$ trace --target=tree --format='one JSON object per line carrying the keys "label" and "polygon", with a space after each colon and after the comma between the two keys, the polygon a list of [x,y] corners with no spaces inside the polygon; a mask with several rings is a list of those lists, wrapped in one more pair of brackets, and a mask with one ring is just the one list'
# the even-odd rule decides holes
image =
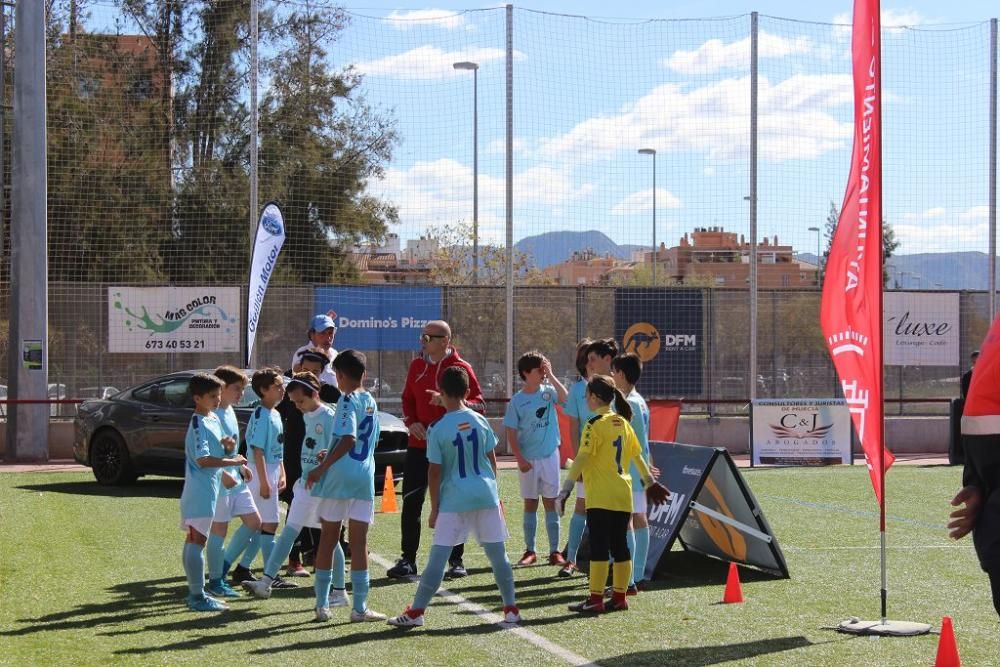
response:
{"label": "tree", "polygon": [[[883,257],[883,287],[888,287],[889,276],[885,267],[888,259],[892,257],[900,245],[893,228],[887,221],[883,220],[882,235]],[[835,204],[831,200],[829,211],[824,226],[826,242],[826,249],[823,254],[823,264],[828,259],[834,235],[840,218],[840,214]]]}
{"label": "tree", "polygon": [[[427,236],[436,242],[437,248],[431,259],[431,281],[440,285],[469,286],[476,284],[473,257],[473,235],[471,227],[464,223],[443,224],[430,230]],[[479,243],[478,285],[501,286],[506,283],[506,250],[500,246]],[[555,285],[555,280],[532,266],[529,255],[514,248],[512,260],[515,285]]]}

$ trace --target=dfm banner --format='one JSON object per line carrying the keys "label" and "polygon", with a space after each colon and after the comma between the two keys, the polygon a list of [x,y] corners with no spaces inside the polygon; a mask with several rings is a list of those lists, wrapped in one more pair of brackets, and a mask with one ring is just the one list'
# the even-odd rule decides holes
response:
{"label": "dfm banner", "polygon": [[154,287],[144,288],[112,286],[108,288],[108,352],[115,353],[209,352],[240,352],[239,322],[240,310],[240,287]]}
{"label": "dfm banner", "polygon": [[823,465],[852,463],[852,435],[850,415],[845,401],[837,399],[763,399],[754,401],[752,409],[752,428],[751,459],[753,465]]}

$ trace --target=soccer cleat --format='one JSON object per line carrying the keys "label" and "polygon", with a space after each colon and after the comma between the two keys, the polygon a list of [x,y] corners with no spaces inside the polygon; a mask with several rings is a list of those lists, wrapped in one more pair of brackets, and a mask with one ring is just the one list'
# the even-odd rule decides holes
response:
{"label": "soccer cleat", "polygon": [[561,552],[557,551],[553,551],[549,557],[549,565],[565,566],[567,562]]}
{"label": "soccer cleat", "polygon": [[635,583],[636,591],[639,592],[650,590],[649,589],[650,582],[646,580],[642,580]]}
{"label": "soccer cleat", "polygon": [[331,616],[330,609],[329,607],[317,607],[315,610],[315,620],[319,622],[324,622],[329,620]]}
{"label": "soccer cleat", "polygon": [[271,586],[264,580],[259,580],[257,581],[247,581],[242,583],[243,588],[247,591],[254,597],[260,599],[268,599],[271,595]]}
{"label": "soccer cleat", "polygon": [[[635,584],[630,584],[626,591],[626,596],[638,596],[639,590]],[[611,598],[614,593],[613,586],[609,586],[605,588],[604,595],[607,598]]]}
{"label": "soccer cleat", "polygon": [[291,577],[308,577],[311,575],[300,562],[290,561],[288,566],[286,569],[286,576]]}
{"label": "soccer cleat", "polygon": [[627,600],[624,598],[608,600],[604,607],[606,612],[627,611],[629,607]]}
{"label": "soccer cleat", "polygon": [[504,622],[513,624],[520,623],[522,619],[519,610],[516,606],[505,606],[503,611],[504,615]]}
{"label": "soccer cleat", "polygon": [[537,562],[537,555],[535,551],[531,550],[526,550],[516,565],[520,567],[524,567],[532,565]]}
{"label": "soccer cleat", "polygon": [[450,562],[450,566],[446,572],[446,576],[451,579],[454,579],[466,577],[468,573],[462,561]]}
{"label": "soccer cleat", "polygon": [[408,607],[404,613],[394,618],[387,619],[387,624],[397,627],[405,628],[420,627],[424,625],[424,609],[414,610]]}
{"label": "soccer cleat", "polygon": [[350,606],[350,599],[345,590],[343,589],[332,589],[329,596],[330,608],[345,607]]}
{"label": "soccer cleat", "polygon": [[378,622],[387,620],[387,616],[378,612],[366,608],[363,612],[358,612],[352,609],[350,616],[350,622]]}
{"label": "soccer cleat", "polygon": [[241,584],[245,581],[256,581],[257,579],[253,574],[251,570],[239,564],[232,570],[232,572],[230,576],[232,583],[237,585]]}
{"label": "soccer cleat", "polygon": [[569,605],[568,606],[568,610],[580,613],[594,613],[592,614],[603,613],[605,610],[605,605],[603,600],[599,598],[595,600],[592,596],[581,602]]}
{"label": "soccer cleat", "polygon": [[299,586],[295,583],[284,579],[279,576],[275,576],[271,584],[271,589],[297,589]]}
{"label": "soccer cleat", "polygon": [[572,577],[577,570],[576,564],[571,561],[567,561],[565,565],[558,571],[557,576],[561,578],[567,578]]}
{"label": "soccer cleat", "polygon": [[222,578],[215,580],[210,580],[205,587],[205,592],[210,595],[220,598],[238,598],[242,596],[238,591],[229,586]]}
{"label": "soccer cleat", "polygon": [[190,610],[201,612],[218,612],[225,611],[229,609],[228,605],[221,601],[203,595],[199,596],[195,596],[189,595],[187,599],[187,605]]}
{"label": "soccer cleat", "polygon": [[400,558],[393,567],[387,570],[387,576],[392,579],[403,579],[418,575],[417,565],[413,562],[405,558]]}

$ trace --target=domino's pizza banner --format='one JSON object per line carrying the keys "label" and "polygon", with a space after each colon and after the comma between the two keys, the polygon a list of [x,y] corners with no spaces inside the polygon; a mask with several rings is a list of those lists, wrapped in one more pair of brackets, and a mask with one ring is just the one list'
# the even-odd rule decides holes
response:
{"label": "domino's pizza banner", "polygon": [[442,318],[442,290],[435,287],[398,287],[382,286],[348,287],[331,286],[317,288],[314,294],[316,314],[332,311],[337,328],[334,346],[341,350],[351,348],[366,351],[410,351],[420,349],[419,339],[426,322]]}
{"label": "domino's pizza banner", "polygon": [[703,359],[704,355],[703,292],[698,289],[685,289],[617,288],[615,292],[615,336],[624,351],[636,353],[643,363],[643,372],[637,388],[646,397],[670,397],[700,395],[703,390]]}

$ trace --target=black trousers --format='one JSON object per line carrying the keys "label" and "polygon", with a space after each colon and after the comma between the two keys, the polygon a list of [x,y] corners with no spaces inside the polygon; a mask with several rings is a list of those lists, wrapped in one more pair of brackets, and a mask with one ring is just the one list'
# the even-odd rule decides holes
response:
{"label": "black trousers", "polygon": [[[403,502],[401,516],[401,556],[415,564],[421,536],[421,514],[427,491],[428,473],[428,461],[425,449],[411,447],[407,449],[402,489]],[[464,552],[464,544],[453,547],[449,561],[453,563],[462,561]]]}
{"label": "black trousers", "polygon": [[590,550],[590,561],[608,561],[613,556],[615,563],[631,561],[631,556],[627,542],[627,533],[631,513],[597,508],[587,509],[587,527],[589,532]]}
{"label": "black trousers", "polygon": [[965,457],[965,464],[963,472],[963,484],[977,486],[983,494],[983,503],[973,531],[974,546],[982,569],[988,574],[991,586],[993,602],[999,616],[1000,614],[1000,434],[994,435],[972,436],[964,435],[962,440]]}

